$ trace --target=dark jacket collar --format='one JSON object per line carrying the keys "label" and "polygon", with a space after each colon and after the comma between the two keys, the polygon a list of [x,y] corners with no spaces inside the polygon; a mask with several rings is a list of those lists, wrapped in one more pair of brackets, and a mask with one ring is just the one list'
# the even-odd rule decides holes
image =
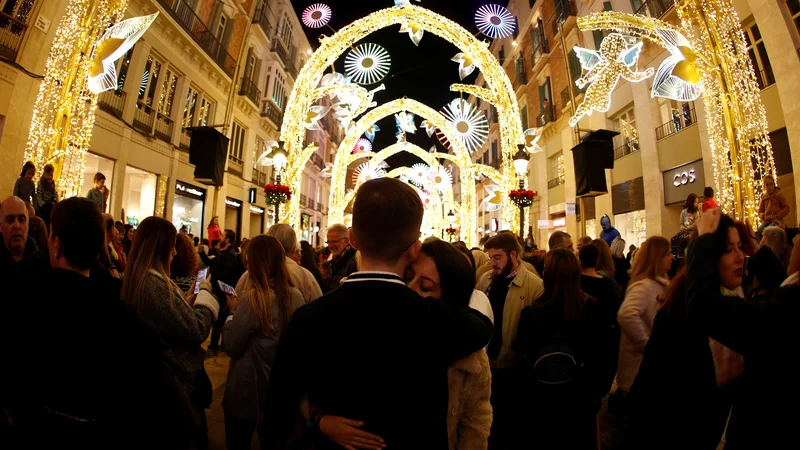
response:
{"label": "dark jacket collar", "polygon": [[[19,262],[21,262],[31,258],[39,253],[39,250],[35,240],[30,236],[28,236],[26,242],[23,257]],[[0,245],[0,258],[5,259],[3,260],[13,261],[10,253],[4,245]]]}

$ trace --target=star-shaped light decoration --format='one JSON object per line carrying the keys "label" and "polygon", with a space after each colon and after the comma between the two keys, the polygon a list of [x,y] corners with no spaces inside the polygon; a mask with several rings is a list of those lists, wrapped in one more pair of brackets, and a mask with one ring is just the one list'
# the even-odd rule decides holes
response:
{"label": "star-shaped light decoration", "polygon": [[326,162],[325,164],[325,168],[321,170],[320,175],[324,178],[332,178],[332,171],[334,166],[331,162]]}
{"label": "star-shaped light decoration", "polygon": [[486,192],[486,196],[479,206],[479,209],[488,212],[496,211],[501,208],[503,200],[503,194],[502,190],[499,186],[492,184],[484,184],[484,188]]}
{"label": "star-shaped light decoration", "polygon": [[354,184],[356,188],[365,182],[374,179],[386,177],[386,171],[378,166],[379,165],[369,161],[361,164],[354,170],[352,178]]}
{"label": "star-shaped light decoration", "polygon": [[451,61],[459,63],[459,75],[461,80],[470,75],[474,71],[476,67],[472,59],[467,56],[463,53],[459,53],[453,57]]}
{"label": "star-shaped light decoration", "polygon": [[693,101],[700,97],[703,92],[701,74],[697,66],[697,54],[692,48],[690,42],[679,31],[656,28],[656,30],[664,46],[671,54],[660,65],[655,75],[650,97],[663,97],[681,101]]}
{"label": "star-shaped light decoration", "polygon": [[414,114],[403,111],[395,114],[396,124],[398,128],[398,134],[403,133],[408,133],[415,134],[417,129],[415,123],[415,119]]}
{"label": "star-shaped light decoration", "polygon": [[279,147],[279,143],[273,140],[269,140],[264,143],[264,150],[260,156],[257,159],[255,164],[257,168],[260,167],[266,167],[274,165],[273,159],[268,155],[271,155],[274,149]]}
{"label": "star-shaped light decoration", "polygon": [[97,94],[107,90],[116,89],[118,85],[115,61],[121,57],[137,42],[156,19],[158,12],[150,15],[128,19],[122,21],[108,29],[103,35],[95,48],[91,58],[91,64],[88,75],[88,87],[91,92]]}
{"label": "star-shaped light decoration", "polygon": [[371,141],[375,142],[374,141],[376,133],[381,130],[377,124],[372,124],[367,130],[365,133],[365,137]]}
{"label": "star-shaped light decoration", "polygon": [[437,191],[442,193],[451,188],[453,179],[452,173],[446,168],[442,166],[436,166],[429,169],[427,175],[427,179],[425,183],[426,188],[431,191]]}
{"label": "star-shaped light decoration", "polygon": [[443,110],[443,114],[451,123],[457,134],[457,136],[461,142],[467,149],[471,153],[484,145],[488,137],[488,133],[489,129],[488,122],[484,114],[466,100],[457,98],[450,102]]}
{"label": "star-shaped light decoration", "polygon": [[320,28],[328,24],[332,16],[332,10],[327,4],[317,3],[307,7],[301,15],[303,24],[310,28]]}
{"label": "star-shaped light decoration", "polygon": [[424,186],[427,180],[430,169],[428,165],[421,163],[417,163],[412,165],[408,175],[410,181],[419,186]]}
{"label": "star-shaped light decoration", "polygon": [[365,138],[361,138],[356,141],[354,148],[351,153],[352,154],[368,153],[372,151],[372,142]]}
{"label": "star-shaped light decoration", "polygon": [[476,25],[481,32],[488,37],[494,39],[502,39],[512,35],[516,27],[513,15],[505,7],[494,4],[481,6],[475,14],[475,21]]}
{"label": "star-shaped light decoration", "polygon": [[399,33],[407,33],[414,44],[418,46],[420,41],[422,38],[425,30],[418,25],[413,23],[407,22],[402,22]]}
{"label": "star-shaped light decoration", "polygon": [[538,142],[541,137],[542,128],[541,127],[537,128],[529,128],[523,133],[525,141],[525,146],[526,150],[530,153],[538,153],[543,151],[541,147],[538,144]]}
{"label": "star-shaped light decoration", "polygon": [[312,130],[322,130],[321,126],[319,125],[319,121],[327,114],[331,107],[323,106],[313,106],[308,109],[304,122],[305,129]]}
{"label": "star-shaped light decoration", "polygon": [[428,119],[422,121],[420,126],[425,130],[428,136],[430,138],[436,129],[436,128]]}

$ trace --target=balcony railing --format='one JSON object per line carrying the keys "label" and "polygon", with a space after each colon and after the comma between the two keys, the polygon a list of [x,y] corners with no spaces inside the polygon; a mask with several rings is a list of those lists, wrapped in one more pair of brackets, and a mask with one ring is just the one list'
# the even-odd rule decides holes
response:
{"label": "balcony railing", "polygon": [[300,196],[300,206],[305,208],[307,199],[306,195],[302,194]]}
{"label": "balcony railing", "polygon": [[621,134],[614,137],[614,159],[616,160],[621,158],[632,153],[639,151],[640,147],[638,142],[632,141],[631,139],[623,137]]}
{"label": "balcony railing", "polygon": [[776,83],[771,67],[767,66],[764,70],[758,71],[757,70],[755,74],[760,91]]}
{"label": "balcony railing", "polygon": [[315,152],[311,154],[311,162],[320,170],[324,170],[325,166],[324,162],[322,158],[318,153]]}
{"label": "balcony railing", "polygon": [[275,52],[283,63],[287,72],[294,77],[296,74],[293,59],[293,55],[290,54],[284,42],[280,38],[277,34],[273,38],[271,50]]}
{"label": "balcony railing", "polygon": [[674,0],[647,0],[634,12],[637,14],[647,16],[653,18],[661,18],[674,4]]}
{"label": "balcony railing", "polygon": [[138,129],[148,134],[152,133],[155,117],[155,113],[153,108],[140,101],[137,102],[133,122],[133,126]]}
{"label": "balcony railing", "polygon": [[554,105],[549,105],[543,109],[537,119],[538,126],[544,126],[551,122],[556,118]]}
{"label": "balcony railing", "polygon": [[678,132],[691,125],[696,124],[697,119],[694,107],[686,107],[679,111],[677,110],[673,111],[673,115],[672,120],[665,123],[655,129],[656,135],[656,139],[659,140]]}
{"label": "balcony railing", "polygon": [[239,95],[243,95],[250,99],[255,105],[258,105],[261,98],[261,92],[251,78],[243,78],[240,86]]}
{"label": "balcony railing", "polygon": [[554,179],[548,181],[548,188],[554,188],[565,183],[565,180],[563,176],[559,176]]}
{"label": "balcony railing", "polygon": [[316,210],[320,212],[322,212],[324,210],[324,206],[319,202],[317,202],[316,205]]}
{"label": "balcony railing", "polygon": [[188,151],[190,149],[191,135],[191,131],[184,128],[181,132],[180,141],[179,145],[180,149]]}
{"label": "balcony railing", "polygon": [[[526,85],[528,82],[527,74],[524,68],[524,64],[519,61],[518,60],[515,72],[514,86],[515,90],[522,86]],[[522,65],[522,67],[520,67],[520,62]]]}
{"label": "balcony railing", "polygon": [[0,56],[15,62],[22,40],[28,27],[28,25],[18,20],[7,14],[0,12]]}
{"label": "balcony railing", "polygon": [[105,91],[99,94],[98,99],[98,106],[103,110],[118,117],[122,117],[122,112],[126,97],[126,92],[122,90],[108,90],[110,91]]}
{"label": "balcony railing", "polygon": [[538,60],[544,55],[550,52],[548,43],[543,29],[536,27],[532,32],[532,34],[538,34],[539,37],[537,45],[533,47],[533,64],[535,65]]}
{"label": "balcony railing", "polygon": [[228,76],[233,76],[236,66],[236,60],[229,54],[227,50],[212,33],[208,27],[195,13],[191,6],[184,0],[159,0],[159,2],[193,39],[216,63]]}
{"label": "balcony railing", "polygon": [[272,25],[269,21],[269,17],[271,16],[271,10],[265,0],[265,1],[257,11],[253,19],[253,23],[258,24],[262,29],[266,36],[271,36],[272,29]]}
{"label": "balcony railing", "polygon": [[155,129],[154,133],[156,137],[168,143],[172,142],[171,141],[174,123],[172,119],[165,115],[159,112],[157,115],[157,119],[155,123]]}
{"label": "balcony railing", "polygon": [[271,121],[275,124],[277,128],[280,128],[282,124],[282,111],[270,100],[263,100],[261,110],[261,116],[265,117]]}

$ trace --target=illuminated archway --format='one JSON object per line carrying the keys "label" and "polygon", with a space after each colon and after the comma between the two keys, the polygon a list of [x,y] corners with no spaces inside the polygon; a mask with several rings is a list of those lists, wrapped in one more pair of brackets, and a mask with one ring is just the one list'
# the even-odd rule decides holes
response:
{"label": "illuminated archway", "polygon": [[[508,76],[488,48],[489,44],[478,39],[458,24],[427,9],[407,3],[403,6],[383,9],[351,23],[330,37],[322,37],[320,46],[311,56],[300,72],[288,101],[280,133],[289,153],[285,180],[296,193],[300,190],[302,170],[315,147],[313,143],[305,147],[303,141],[305,134],[304,120],[309,109],[320,97],[317,87],[326,69],[332,66],[339,57],[355,43],[373,32],[392,25],[411,24],[440,37],[453,44],[472,60],[475,66],[482,72],[487,83],[487,88],[479,88],[475,86],[453,85],[450,90],[473,94],[494,105],[498,112],[501,140],[503,177],[500,184],[505,192],[515,188],[516,181],[512,161],[517,145],[523,142],[521,121],[516,95]],[[299,196],[295,195],[279,220],[283,222],[298,223],[300,215]],[[504,220],[514,224],[519,218],[517,209],[506,196],[503,202]],[[462,196],[471,197],[474,205],[474,181],[462,174]],[[337,203],[343,200],[343,189],[334,178],[331,192],[338,191]],[[353,137],[355,130],[348,130],[347,141],[355,141],[364,131]],[[469,225],[470,230],[462,229],[464,236],[472,239],[473,227]]]}

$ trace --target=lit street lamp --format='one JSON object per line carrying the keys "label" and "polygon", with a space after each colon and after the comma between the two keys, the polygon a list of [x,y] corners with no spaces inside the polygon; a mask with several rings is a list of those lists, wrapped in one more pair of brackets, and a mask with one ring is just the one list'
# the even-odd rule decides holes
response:
{"label": "lit street lamp", "polygon": [[[272,153],[273,164],[276,175],[276,184],[280,186],[281,184],[281,174],[287,162],[287,153],[284,147],[284,141],[278,141],[279,146]],[[275,223],[279,223],[279,215],[280,201],[275,202]]]}
{"label": "lit street lamp", "polygon": [[[518,144],[518,150],[513,157],[513,162],[515,171],[519,178],[519,187],[520,191],[524,190],[524,181],[528,171],[528,164],[530,160],[530,156],[525,149],[525,144]],[[520,212],[520,230],[519,234],[520,238],[524,239],[524,213],[525,207],[530,205],[528,201],[524,201],[522,199],[514,201],[519,206]]]}

